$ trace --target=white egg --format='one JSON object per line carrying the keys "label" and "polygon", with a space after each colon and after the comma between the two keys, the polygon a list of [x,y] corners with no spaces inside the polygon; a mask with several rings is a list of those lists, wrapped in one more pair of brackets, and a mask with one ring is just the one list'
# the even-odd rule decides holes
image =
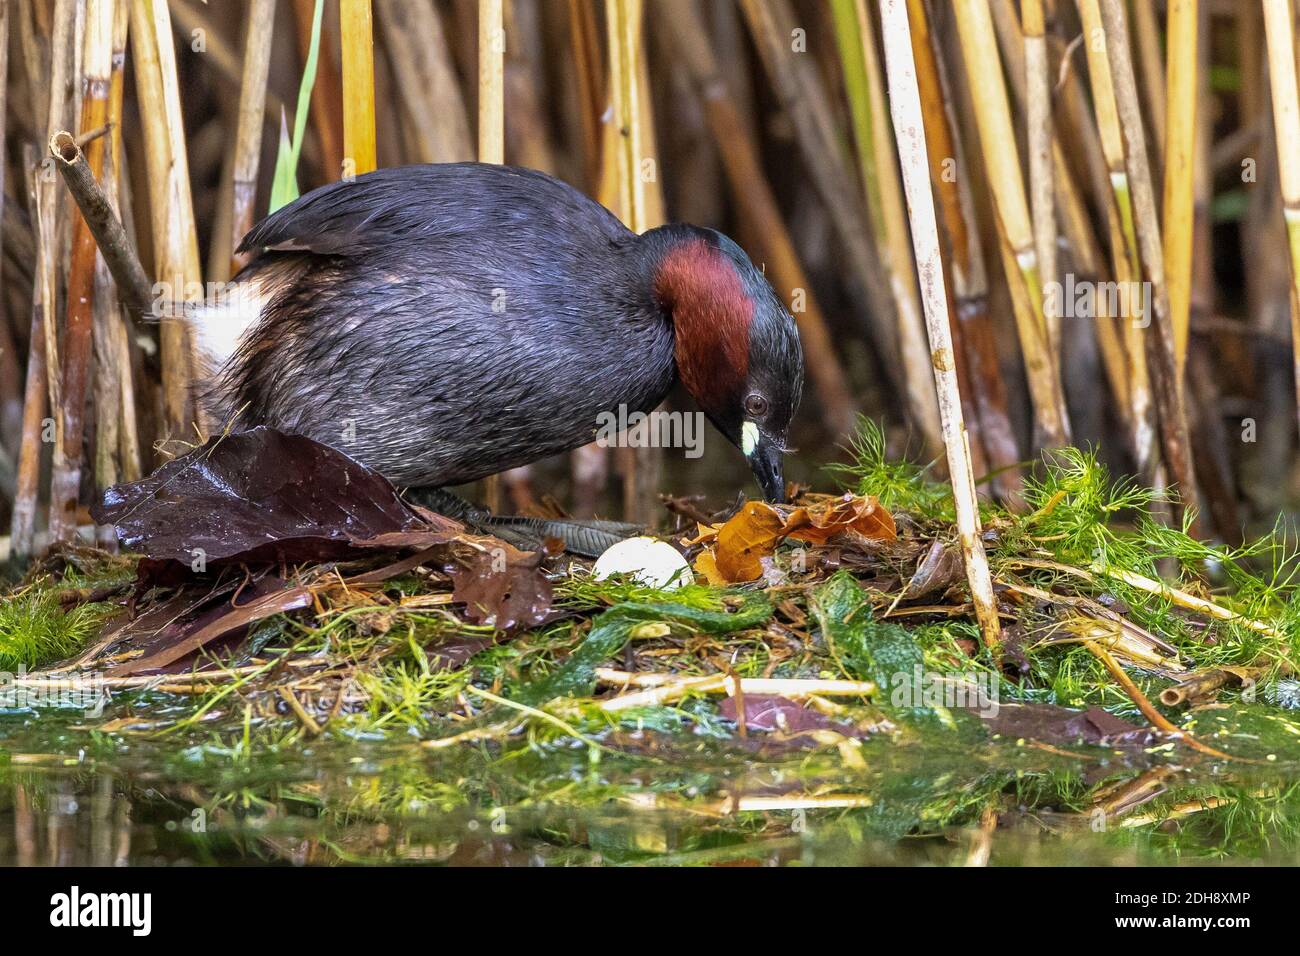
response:
{"label": "white egg", "polygon": [[618,573],[630,574],[639,583],[650,587],[672,589],[694,582],[694,576],[686,559],[669,543],[647,536],[638,536],[618,542],[603,552],[594,565],[593,576],[600,581]]}

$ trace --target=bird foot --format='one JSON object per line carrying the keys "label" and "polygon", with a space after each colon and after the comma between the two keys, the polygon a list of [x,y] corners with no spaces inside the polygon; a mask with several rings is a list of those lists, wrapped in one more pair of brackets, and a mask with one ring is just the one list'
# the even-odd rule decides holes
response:
{"label": "bird foot", "polygon": [[466,523],[484,533],[491,534],[525,550],[541,550],[549,538],[564,541],[564,551],[583,557],[595,558],[618,542],[642,533],[645,529],[635,524],[595,519],[545,518],[517,515],[495,515],[442,488],[416,488],[407,490],[406,498],[413,503]]}

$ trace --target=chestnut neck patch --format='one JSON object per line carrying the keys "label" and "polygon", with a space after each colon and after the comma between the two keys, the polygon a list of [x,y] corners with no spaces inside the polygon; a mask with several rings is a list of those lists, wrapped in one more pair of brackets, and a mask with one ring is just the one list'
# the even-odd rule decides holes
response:
{"label": "chestnut neck patch", "polygon": [[705,409],[723,409],[738,402],[747,378],[750,325],[755,307],[732,261],[723,252],[702,238],[689,238],[670,246],[661,258],[654,276],[654,293],[661,306],[671,311],[675,337],[675,356],[681,381]]}

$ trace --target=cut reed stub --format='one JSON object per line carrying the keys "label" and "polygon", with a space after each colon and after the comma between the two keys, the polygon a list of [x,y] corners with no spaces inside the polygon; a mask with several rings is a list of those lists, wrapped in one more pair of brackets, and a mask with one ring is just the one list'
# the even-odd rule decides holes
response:
{"label": "cut reed stub", "polygon": [[49,141],[49,150],[118,287],[120,295],[131,311],[139,315],[149,316],[153,314],[153,298],[152,287],[120,220],[115,213],[109,200],[94,176],[76,139],[67,131],[58,131]]}

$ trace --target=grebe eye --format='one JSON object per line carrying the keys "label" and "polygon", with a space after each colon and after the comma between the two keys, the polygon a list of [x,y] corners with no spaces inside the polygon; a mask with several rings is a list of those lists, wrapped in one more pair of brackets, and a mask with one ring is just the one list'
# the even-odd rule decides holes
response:
{"label": "grebe eye", "polygon": [[756,393],[752,393],[745,398],[744,407],[747,414],[756,418],[765,415],[768,409],[768,403],[765,397]]}

